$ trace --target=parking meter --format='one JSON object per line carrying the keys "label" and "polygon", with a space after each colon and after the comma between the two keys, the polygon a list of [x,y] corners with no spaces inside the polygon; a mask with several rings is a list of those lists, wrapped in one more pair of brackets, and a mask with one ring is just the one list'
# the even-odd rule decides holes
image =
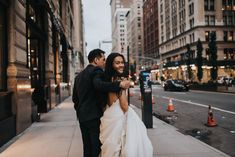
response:
{"label": "parking meter", "polygon": [[150,72],[146,71],[141,71],[140,74],[139,79],[140,85],[140,89],[143,100],[142,111],[142,119],[144,123],[147,128],[152,128],[152,122],[153,124],[152,115],[152,90],[150,80]]}

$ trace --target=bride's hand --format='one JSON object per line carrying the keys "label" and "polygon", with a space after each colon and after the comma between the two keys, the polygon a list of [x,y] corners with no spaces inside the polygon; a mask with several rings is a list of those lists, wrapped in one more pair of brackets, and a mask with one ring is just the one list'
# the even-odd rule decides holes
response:
{"label": "bride's hand", "polygon": [[129,80],[125,79],[120,82],[120,87],[124,89],[126,89],[130,88],[131,82]]}

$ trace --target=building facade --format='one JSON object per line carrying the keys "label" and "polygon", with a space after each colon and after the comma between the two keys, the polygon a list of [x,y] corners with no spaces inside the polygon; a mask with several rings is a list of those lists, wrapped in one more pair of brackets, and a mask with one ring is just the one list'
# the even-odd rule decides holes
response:
{"label": "building facade", "polygon": [[129,45],[130,58],[131,70],[133,72],[137,71],[138,74],[138,70],[142,67],[139,66],[143,65],[144,61],[143,48],[143,26],[142,22],[143,14],[142,5],[143,7],[143,2],[140,0],[133,0],[130,6],[130,11],[126,14],[127,26],[127,45]]}
{"label": "building facade", "polygon": [[131,0],[111,0],[110,3],[111,9],[111,13],[112,37],[112,52],[118,52],[123,53],[126,59],[127,57],[127,26],[126,15],[127,13],[130,9]]}
{"label": "building facade", "polygon": [[202,40],[203,52],[203,75],[202,82],[207,82],[211,77],[210,71],[211,67],[209,61],[210,55],[208,43],[209,43],[211,33],[216,33],[216,42],[218,59],[218,76],[235,76],[235,66],[234,62],[235,58],[235,1],[233,0],[183,0],[160,0],[158,6],[159,16],[158,14],[159,22],[159,51],[161,59],[163,62],[163,68],[159,69],[165,78],[171,78],[189,80],[189,75],[185,63],[185,57],[188,46],[191,50],[191,66],[193,74],[191,81],[197,81],[197,68],[195,65],[195,60],[197,57],[197,52],[196,47],[198,39]]}
{"label": "building facade", "polygon": [[[81,8],[81,2],[74,0],[65,1],[61,0],[43,0],[39,1],[29,0],[1,0],[0,3],[0,62],[1,66],[0,71],[0,131],[2,136],[0,136],[0,145],[2,145],[16,135],[20,133],[32,124],[31,123],[39,118],[39,114],[47,112],[70,95],[75,71],[82,67],[81,60],[84,51],[83,42],[83,33],[81,30],[76,32],[76,28],[80,26],[82,30],[82,16],[74,16],[77,8]],[[76,45],[77,41],[80,44]]]}
{"label": "building facade", "polygon": [[144,42],[143,46],[144,56],[147,58],[144,63],[146,69],[155,69],[160,60],[159,61],[160,57],[158,48],[159,41],[159,37],[158,17],[158,0],[145,0],[143,4],[143,32]]}

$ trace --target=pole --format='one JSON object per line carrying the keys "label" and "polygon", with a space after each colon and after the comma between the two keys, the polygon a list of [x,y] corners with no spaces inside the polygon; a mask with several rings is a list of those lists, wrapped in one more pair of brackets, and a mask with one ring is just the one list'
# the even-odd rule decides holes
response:
{"label": "pole", "polygon": [[[130,72],[129,67],[129,44],[127,47],[127,59],[128,73],[128,80],[129,78],[129,70]],[[130,89],[128,87],[128,105],[130,105]]]}

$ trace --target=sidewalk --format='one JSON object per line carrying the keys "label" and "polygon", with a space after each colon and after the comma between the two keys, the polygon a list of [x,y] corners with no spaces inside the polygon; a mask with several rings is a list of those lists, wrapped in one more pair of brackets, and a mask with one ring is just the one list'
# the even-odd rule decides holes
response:
{"label": "sidewalk", "polygon": [[[82,157],[82,142],[81,135],[78,122],[76,120],[75,116],[75,112],[73,108],[73,104],[70,97],[54,109],[48,113],[41,115],[41,122],[34,123],[26,130],[21,134],[9,142],[12,143],[8,148],[0,148],[0,152],[3,151],[0,154],[0,157]],[[153,116],[153,121],[154,129],[148,129],[148,135],[152,142],[154,149],[154,157],[227,157],[229,156],[192,137],[178,132],[176,128],[154,117]],[[140,116],[140,109],[133,107]]]}

